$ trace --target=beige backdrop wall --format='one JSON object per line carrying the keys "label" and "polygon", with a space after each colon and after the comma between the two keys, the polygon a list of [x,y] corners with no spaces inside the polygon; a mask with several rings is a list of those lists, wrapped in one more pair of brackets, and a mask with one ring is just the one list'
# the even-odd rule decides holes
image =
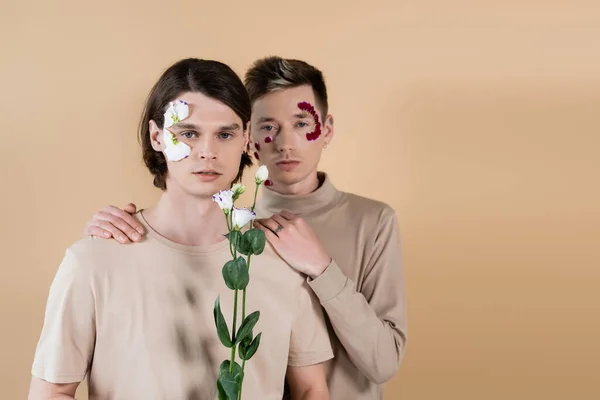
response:
{"label": "beige backdrop wall", "polygon": [[387,386],[386,399],[600,399],[597,383],[600,327],[600,262],[595,247],[600,239],[599,149],[600,53],[598,2],[516,1],[475,2],[434,0],[377,2],[311,1],[292,3],[277,1],[215,2],[188,1],[134,2],[0,1],[0,103],[1,245],[0,308],[2,324],[0,346],[0,398],[25,399],[32,357],[41,326],[48,288],[66,246],[80,237],[85,220],[104,205],[134,201],[144,207],[159,196],[141,163],[135,131],[144,96],[163,69],[179,58],[193,56],[223,60],[241,74],[256,57],[273,54],[304,59],[326,72],[337,135],[321,162],[339,188],[386,201],[397,210],[401,224],[409,308],[409,349],[400,373]]}

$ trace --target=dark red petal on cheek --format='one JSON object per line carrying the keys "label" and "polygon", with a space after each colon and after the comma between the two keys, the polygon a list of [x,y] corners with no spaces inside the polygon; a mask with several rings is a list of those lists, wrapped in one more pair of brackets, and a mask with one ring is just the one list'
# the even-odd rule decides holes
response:
{"label": "dark red petal on cheek", "polygon": [[267,180],[264,182],[265,186],[272,186],[273,184],[274,183],[270,180]]}
{"label": "dark red petal on cheek", "polygon": [[272,141],[272,137],[269,136],[265,138],[264,141],[266,143],[271,143]]}
{"label": "dark red petal on cheek", "polygon": [[260,151],[260,146],[258,142],[255,142],[254,145],[256,149],[256,150]]}
{"label": "dark red petal on cheek", "polygon": [[257,159],[255,160],[260,160],[259,155],[257,152],[254,152],[254,157]]}
{"label": "dark red petal on cheek", "polygon": [[316,140],[320,137],[321,133],[321,126],[319,122],[318,121],[315,130],[312,132],[307,133],[306,136],[308,141],[312,141]]}
{"label": "dark red petal on cheek", "polygon": [[318,115],[314,107],[310,103],[306,102],[298,102],[298,108],[302,110],[310,113],[316,123],[315,130],[306,134],[307,141],[312,141],[316,140],[320,137],[321,133],[321,126]]}

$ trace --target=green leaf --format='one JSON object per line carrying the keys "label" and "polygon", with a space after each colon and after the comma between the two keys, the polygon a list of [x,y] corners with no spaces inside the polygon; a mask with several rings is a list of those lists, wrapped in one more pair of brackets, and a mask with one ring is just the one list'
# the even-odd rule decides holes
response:
{"label": "green leaf", "polygon": [[217,381],[218,399],[219,400],[228,400],[227,394],[224,389],[220,381]]}
{"label": "green leaf", "polygon": [[238,349],[240,357],[243,361],[245,358],[245,354],[247,350],[251,344],[253,337],[252,331],[250,331],[250,332],[239,344]]}
{"label": "green leaf", "polygon": [[217,296],[214,307],[214,317],[215,323],[217,330],[218,336],[221,342],[225,347],[230,348],[233,346],[230,336],[229,330],[226,322],[222,313],[220,306],[220,300]]}
{"label": "green leaf", "polygon": [[247,256],[247,255],[251,254],[252,251],[251,246],[245,235],[241,235],[241,233],[240,233],[237,250],[240,253]]}
{"label": "green leaf", "polygon": [[[219,375],[223,374],[225,372],[229,372],[230,366],[230,360],[225,360],[220,364],[219,371]],[[240,365],[236,362],[234,362],[233,375],[236,376],[242,374],[242,369]]]}
{"label": "green leaf", "polygon": [[265,235],[263,231],[259,229],[254,228],[247,231],[243,236],[244,240],[245,240],[249,243],[251,250],[253,254],[258,255],[262,253],[264,249],[266,241]]}
{"label": "green leaf", "polygon": [[248,241],[243,239],[245,238],[240,231],[232,231],[225,235],[239,253],[247,256],[251,251],[250,245]]}
{"label": "green leaf", "polygon": [[260,311],[255,311],[247,316],[241,325],[237,333],[234,345],[239,343],[248,336],[252,334],[252,330],[257,322],[260,316]]}
{"label": "green leaf", "polygon": [[246,361],[250,360],[257,350],[259,346],[262,333],[259,333],[249,345],[246,345],[246,340],[242,341],[239,346],[239,352],[241,359],[246,360]]}
{"label": "green leaf", "polygon": [[240,256],[235,260],[231,260],[227,262],[224,266],[222,270],[222,274],[227,287],[233,290],[238,289],[245,289],[249,281],[249,276],[248,267],[245,259]]}
{"label": "green leaf", "polygon": [[241,366],[236,362],[234,364],[233,371],[234,372],[230,373],[230,360],[226,360],[221,363],[219,370],[219,376],[217,382],[217,387],[219,391],[219,384],[222,390],[226,396],[225,398],[229,400],[237,400],[238,394],[243,382],[243,374]]}

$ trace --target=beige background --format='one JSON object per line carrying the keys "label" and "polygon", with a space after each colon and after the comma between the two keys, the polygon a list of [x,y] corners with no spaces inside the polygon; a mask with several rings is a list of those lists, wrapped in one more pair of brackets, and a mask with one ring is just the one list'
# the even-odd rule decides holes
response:
{"label": "beige background", "polygon": [[337,135],[321,162],[339,188],[386,201],[398,211],[402,231],[409,306],[409,349],[400,373],[387,386],[386,399],[597,399],[600,347],[600,260],[594,247],[600,239],[599,149],[600,43],[598,2],[421,0],[380,2],[310,1],[291,3],[279,1],[206,2],[199,1],[81,2],[0,0],[0,108],[1,239],[0,311],[2,324],[0,346],[0,398],[25,399],[31,361],[41,325],[48,288],[66,246],[80,237],[85,220],[106,204],[151,204],[158,196],[141,161],[134,131],[145,95],[163,69],[181,57],[195,56],[223,60],[241,74],[256,57],[273,54],[304,59],[326,72]]}

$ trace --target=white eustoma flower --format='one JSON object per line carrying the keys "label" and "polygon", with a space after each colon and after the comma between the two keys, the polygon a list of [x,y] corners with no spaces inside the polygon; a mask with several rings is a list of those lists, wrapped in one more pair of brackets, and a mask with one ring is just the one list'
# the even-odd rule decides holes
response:
{"label": "white eustoma flower", "polygon": [[164,115],[164,128],[168,128],[175,124],[176,124],[183,120],[189,116],[189,108],[187,102],[180,100],[174,102],[170,102],[169,106],[166,111]]}
{"label": "white eustoma flower", "polygon": [[267,180],[269,175],[268,169],[266,165],[261,165],[256,172],[255,176],[256,182],[257,184],[261,184]]}
{"label": "white eustoma flower", "polygon": [[238,199],[240,195],[244,193],[246,190],[246,186],[242,184],[238,183],[237,183],[233,185],[231,189],[233,192],[233,199],[234,201]]}
{"label": "white eustoma flower", "polygon": [[165,147],[164,150],[165,155],[168,161],[179,161],[188,157],[191,153],[191,148],[185,143],[177,140],[172,132],[165,128],[163,131],[163,142]]}
{"label": "white eustoma flower", "polygon": [[230,190],[219,191],[219,192],[212,196],[213,202],[214,200],[227,215],[233,206],[233,199],[234,191]]}
{"label": "white eustoma flower", "polygon": [[232,221],[233,229],[238,230],[242,228],[251,221],[256,218],[256,213],[248,208],[243,208],[239,209],[235,207],[232,212]]}

